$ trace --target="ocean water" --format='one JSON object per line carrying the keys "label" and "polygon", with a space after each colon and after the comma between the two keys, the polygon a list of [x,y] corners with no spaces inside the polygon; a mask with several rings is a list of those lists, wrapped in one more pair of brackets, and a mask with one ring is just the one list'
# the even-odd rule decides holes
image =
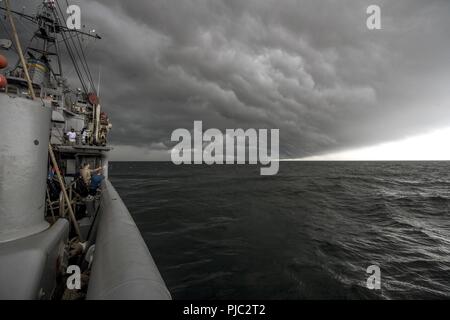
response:
{"label": "ocean water", "polygon": [[[110,170],[111,179],[133,216],[174,299],[421,299],[450,298],[450,162],[282,162],[277,176],[259,176],[259,166],[240,165],[201,166],[176,166],[167,162],[112,162]],[[381,290],[369,290],[366,286],[368,275],[365,270],[371,265],[378,265],[381,270]]]}

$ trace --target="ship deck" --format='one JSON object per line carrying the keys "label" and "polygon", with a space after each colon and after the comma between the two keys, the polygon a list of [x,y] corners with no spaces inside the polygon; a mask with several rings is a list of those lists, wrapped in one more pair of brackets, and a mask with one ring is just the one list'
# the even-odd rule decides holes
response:
{"label": "ship deck", "polygon": [[54,148],[57,151],[61,153],[65,153],[84,154],[98,154],[103,152],[107,152],[112,150],[112,147],[95,146],[83,145],[55,145]]}

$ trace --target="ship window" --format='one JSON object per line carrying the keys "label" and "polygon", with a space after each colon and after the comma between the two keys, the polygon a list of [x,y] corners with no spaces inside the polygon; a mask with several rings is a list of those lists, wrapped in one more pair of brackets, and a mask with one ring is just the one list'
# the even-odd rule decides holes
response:
{"label": "ship window", "polygon": [[67,159],[66,162],[66,172],[68,175],[72,175],[76,174],[76,163],[75,159]]}

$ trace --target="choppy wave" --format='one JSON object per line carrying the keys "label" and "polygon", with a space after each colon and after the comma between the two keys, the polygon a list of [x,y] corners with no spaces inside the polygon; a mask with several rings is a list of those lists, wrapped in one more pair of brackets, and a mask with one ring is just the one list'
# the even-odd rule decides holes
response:
{"label": "choppy wave", "polygon": [[[450,188],[450,164],[446,162],[341,162],[332,163],[282,162],[278,176],[260,177],[257,166],[175,166],[169,163],[112,163],[111,173],[113,182],[132,213],[174,298],[211,299],[425,299],[450,297],[450,225],[449,213]],[[366,288],[366,267],[374,264],[379,265],[382,273],[382,290],[373,291]]]}

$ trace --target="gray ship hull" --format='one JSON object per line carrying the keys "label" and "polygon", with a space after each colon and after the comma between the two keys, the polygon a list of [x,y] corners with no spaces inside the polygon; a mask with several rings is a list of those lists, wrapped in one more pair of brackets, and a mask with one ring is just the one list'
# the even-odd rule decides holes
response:
{"label": "gray ship hull", "polygon": [[[112,300],[145,299],[168,300],[171,296],[143,239],[127,208],[111,183],[107,179],[102,186],[102,196],[97,215],[91,216],[90,221],[96,229],[91,232],[90,246],[95,246],[87,294],[87,300],[100,300],[105,299]],[[31,236],[16,240],[0,243],[0,299],[51,299],[55,288],[57,275],[63,265],[61,259],[68,239],[69,223],[66,219],[58,219],[55,224],[43,231]],[[84,230],[90,229],[91,224],[87,223]]]}
{"label": "gray ship hull", "polygon": [[124,203],[111,183],[107,180],[103,185],[100,215],[95,247],[95,251],[88,292],[87,299],[151,299],[164,300],[171,299],[170,294],[146,245],[136,225]]}
{"label": "gray ship hull", "polygon": [[[69,237],[70,221],[62,216],[50,225],[45,218],[46,181],[48,161],[48,148],[51,119],[51,109],[40,100],[32,100],[1,94],[0,99],[0,186],[0,299],[53,299],[58,285],[58,277],[67,272],[67,253],[69,249]],[[171,299],[170,295],[145,243],[129,212],[111,183],[104,180],[101,195],[92,206],[89,216],[78,221],[86,242],[86,251],[93,253],[86,299]],[[104,149],[85,146],[59,147],[58,152],[82,154],[99,157],[107,168],[107,157]]]}
{"label": "gray ship hull", "polygon": [[[102,106],[85,58],[80,71],[80,61],[74,58],[73,49],[78,53],[84,50],[79,36],[101,39],[98,35],[65,28],[61,23],[61,13],[52,1],[43,1],[34,16],[10,9],[10,1],[5,1],[5,9],[19,60],[16,64],[9,63],[7,58],[0,53],[0,82],[0,299],[171,299],[170,295],[147,247],[127,208],[108,179],[108,134],[113,126]],[[80,88],[71,87],[63,72],[59,44],[65,44],[72,65],[77,72]],[[24,17],[37,28],[24,51],[12,15]],[[72,41],[70,45],[67,40],[74,38],[74,32],[79,41],[78,46]]]}

